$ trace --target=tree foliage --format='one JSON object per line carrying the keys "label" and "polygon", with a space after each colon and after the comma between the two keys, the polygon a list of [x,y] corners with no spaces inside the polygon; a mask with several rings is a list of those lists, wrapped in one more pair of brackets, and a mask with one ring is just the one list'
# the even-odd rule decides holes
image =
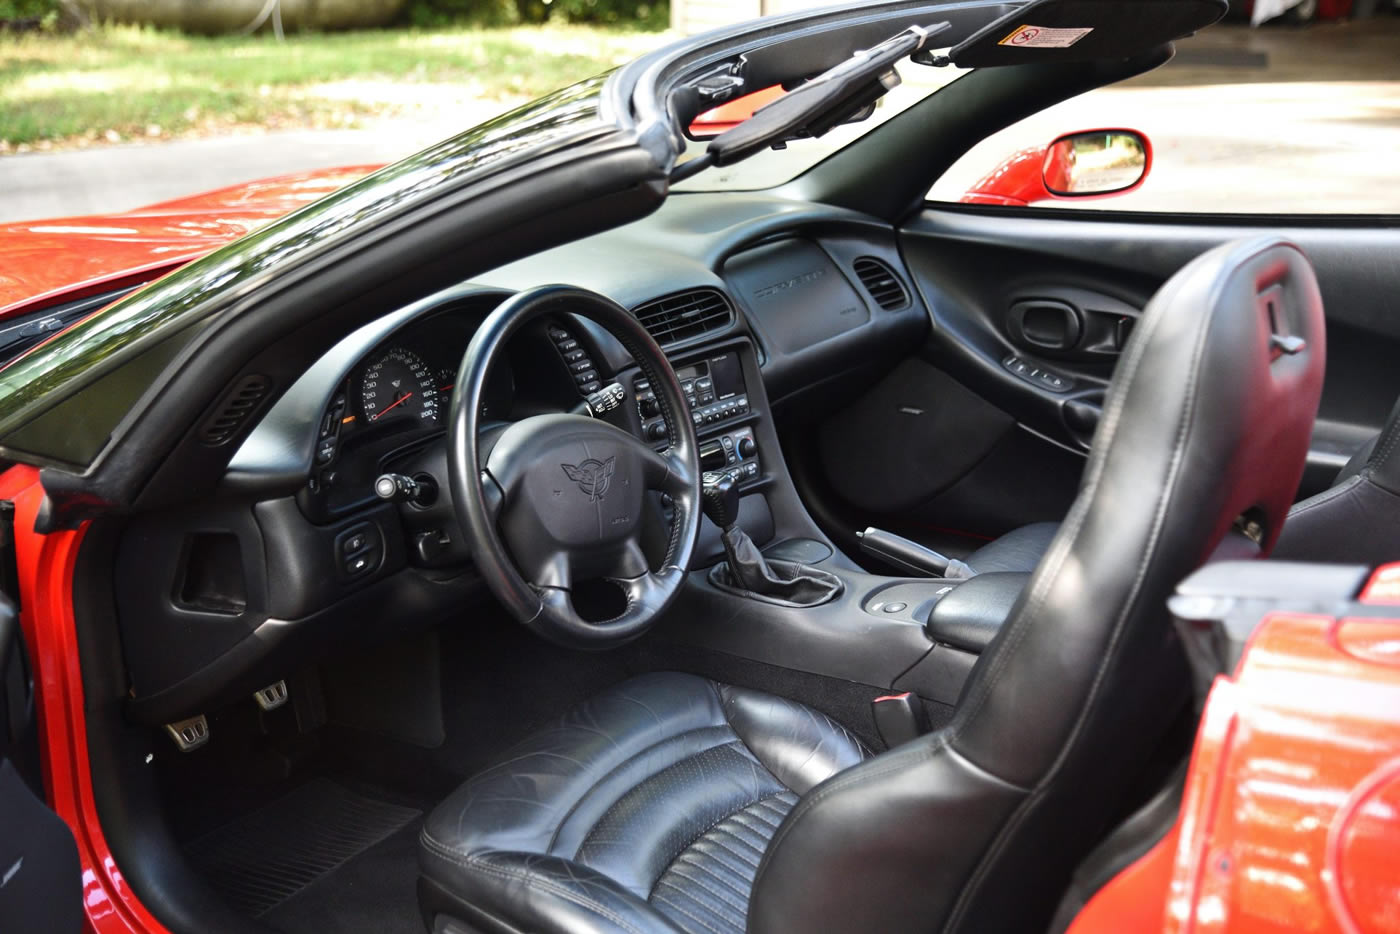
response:
{"label": "tree foliage", "polygon": [[466,22],[482,25],[537,24],[550,20],[617,25],[634,25],[643,29],[664,29],[669,17],[669,7],[665,0],[564,0],[412,0],[406,12],[408,22],[415,26],[430,27]]}
{"label": "tree foliage", "polygon": [[54,28],[65,15],[65,8],[61,0],[0,0],[0,23],[6,23],[23,28]]}

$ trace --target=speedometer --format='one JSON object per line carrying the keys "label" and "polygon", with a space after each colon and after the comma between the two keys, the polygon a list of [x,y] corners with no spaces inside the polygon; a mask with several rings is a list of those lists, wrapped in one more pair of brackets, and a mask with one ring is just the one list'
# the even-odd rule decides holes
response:
{"label": "speedometer", "polygon": [[365,369],[360,382],[360,399],[366,422],[373,423],[383,418],[412,416],[426,423],[436,423],[439,418],[439,393],[434,372],[417,354],[404,348],[389,348],[389,350]]}

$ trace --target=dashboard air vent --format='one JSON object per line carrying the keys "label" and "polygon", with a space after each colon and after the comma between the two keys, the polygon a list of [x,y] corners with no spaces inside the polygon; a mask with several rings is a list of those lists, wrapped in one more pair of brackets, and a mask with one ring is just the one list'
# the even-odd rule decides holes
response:
{"label": "dashboard air vent", "polygon": [[854,270],[867,291],[881,308],[892,311],[904,308],[910,304],[910,297],[903,283],[886,263],[876,258],[867,256],[856,259],[854,263]]}
{"label": "dashboard air vent", "polygon": [[663,346],[678,344],[728,327],[734,321],[734,311],[727,297],[721,291],[705,288],[676,293],[644,304],[634,309],[634,314],[656,341]]}
{"label": "dashboard air vent", "polygon": [[241,380],[224,398],[213,416],[208,419],[200,429],[200,440],[209,447],[222,445],[235,436],[244,422],[266,395],[270,385],[266,376],[250,375]]}

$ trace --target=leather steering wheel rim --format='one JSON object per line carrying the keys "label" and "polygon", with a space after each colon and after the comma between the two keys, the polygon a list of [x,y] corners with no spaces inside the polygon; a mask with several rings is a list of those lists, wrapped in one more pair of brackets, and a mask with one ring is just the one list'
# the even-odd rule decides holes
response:
{"label": "leather steering wheel rim", "polygon": [[[450,406],[448,434],[449,479],[454,509],[467,537],[477,566],[493,593],[516,619],[549,640],[575,648],[608,648],[641,635],[678,595],[694,550],[700,519],[700,471],[698,445],[679,382],[660,347],[626,309],[596,292],[555,284],[521,292],[499,304],[476,331],[461,362]],[[666,427],[668,447],[660,453],[632,434],[602,421],[571,415],[534,416],[511,425],[485,458],[482,454],[480,415],[490,369],[511,337],[533,321],[566,313],[590,319],[615,336],[652,385]],[[605,521],[603,509],[624,510],[645,491],[663,491],[673,502],[667,550],[658,570],[626,575],[598,574],[622,587],[627,605],[619,615],[603,621],[587,621],[573,608],[570,568],[616,560],[637,571],[640,510]],[[522,572],[516,553],[543,552],[534,575]],[[539,550],[518,530],[511,549],[505,535],[522,527],[549,542]],[[577,482],[568,460],[595,465],[585,482]],[[529,495],[546,488],[551,500],[548,510]],[[590,509],[597,512],[598,544],[591,544]],[[592,451],[609,451],[606,476]],[[560,526],[559,512],[577,511],[576,521]],[[588,453],[589,460],[554,455],[578,450]],[[616,536],[609,530],[614,524],[628,527]],[[615,490],[612,503],[605,502],[610,483]]]}

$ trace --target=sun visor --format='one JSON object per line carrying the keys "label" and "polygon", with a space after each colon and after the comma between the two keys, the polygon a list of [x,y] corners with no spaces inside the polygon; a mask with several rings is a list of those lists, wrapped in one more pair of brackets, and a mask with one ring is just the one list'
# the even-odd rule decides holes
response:
{"label": "sun visor", "polygon": [[1132,56],[1195,32],[1219,20],[1229,8],[1226,0],[1034,0],[982,29],[953,48],[946,58],[963,69],[1038,63],[1063,63]]}

